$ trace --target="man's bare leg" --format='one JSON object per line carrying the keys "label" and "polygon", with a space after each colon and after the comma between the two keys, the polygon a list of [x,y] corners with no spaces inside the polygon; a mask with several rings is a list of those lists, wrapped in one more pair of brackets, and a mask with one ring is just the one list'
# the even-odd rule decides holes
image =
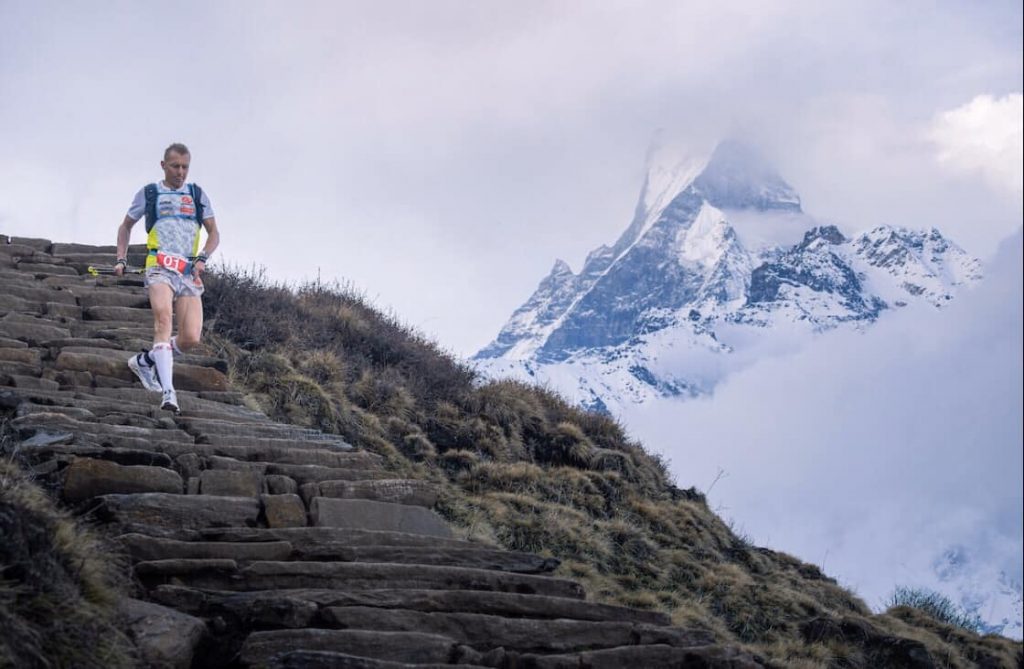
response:
{"label": "man's bare leg", "polygon": [[149,286],[150,305],[154,318],[154,343],[151,355],[163,392],[162,408],[177,412],[178,408],[175,391],[173,385],[173,356],[170,341],[173,318],[173,292],[170,286],[160,283],[154,283]]}
{"label": "man's bare leg", "polygon": [[201,297],[184,297],[178,297],[175,303],[178,334],[175,339],[179,352],[186,352],[200,343],[203,323],[203,310]]}

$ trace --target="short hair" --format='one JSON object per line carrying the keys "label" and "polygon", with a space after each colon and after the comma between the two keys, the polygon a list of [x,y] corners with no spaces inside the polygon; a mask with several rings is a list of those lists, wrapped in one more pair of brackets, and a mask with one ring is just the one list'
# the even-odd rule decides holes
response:
{"label": "short hair", "polygon": [[189,149],[183,143],[179,143],[175,142],[177,143],[173,143],[166,148],[164,154],[164,161],[168,160],[169,156],[172,152],[177,153],[180,155],[190,155]]}

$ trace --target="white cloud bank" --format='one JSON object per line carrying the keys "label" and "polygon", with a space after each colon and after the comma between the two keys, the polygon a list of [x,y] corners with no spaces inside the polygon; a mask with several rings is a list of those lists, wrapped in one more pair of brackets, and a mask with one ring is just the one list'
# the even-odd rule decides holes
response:
{"label": "white cloud bank", "polygon": [[999,98],[989,95],[980,95],[964,105],[937,115],[928,134],[939,150],[937,157],[941,164],[955,171],[980,174],[996,188],[1020,199],[1024,188],[1024,94],[1016,93]]}
{"label": "white cloud bank", "polygon": [[1021,581],[1022,524],[1022,237],[1020,232],[1003,244],[982,284],[942,311],[926,308],[889,313],[865,333],[835,332],[823,336],[798,353],[765,359],[727,379],[711,398],[692,401],[666,401],[635,409],[623,417],[636,437],[669,457],[679,485],[708,489],[720,468],[727,472],[710,491],[711,505],[755,540],[816,563],[877,608],[897,584],[938,588],[932,561],[952,546],[968,546],[986,567]]}

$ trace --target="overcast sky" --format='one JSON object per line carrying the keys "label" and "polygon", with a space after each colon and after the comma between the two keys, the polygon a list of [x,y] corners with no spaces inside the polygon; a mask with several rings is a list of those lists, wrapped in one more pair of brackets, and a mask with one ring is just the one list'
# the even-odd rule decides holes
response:
{"label": "overcast sky", "polygon": [[980,123],[996,135],[1019,107],[1022,77],[1020,2],[548,2],[184,2],[168,5],[133,1],[81,3],[0,0],[0,232],[109,244],[135,190],[160,176],[158,162],[167,143],[183,140],[193,151],[192,177],[211,194],[223,236],[220,259],[265,266],[274,279],[335,278],[346,281],[456,353],[470,355],[488,342],[560,257],[578,270],[588,250],[614,240],[628,224],[643,180],[645,151],[658,127],[702,145],[731,134],[756,141],[803,196],[806,210],[851,232],[885,222],[917,227],[937,226],[974,253],[987,258],[1020,217],[1020,196],[1004,196],[1000,181],[1020,181],[1019,167],[979,166],[975,146],[964,146],[961,129]]}

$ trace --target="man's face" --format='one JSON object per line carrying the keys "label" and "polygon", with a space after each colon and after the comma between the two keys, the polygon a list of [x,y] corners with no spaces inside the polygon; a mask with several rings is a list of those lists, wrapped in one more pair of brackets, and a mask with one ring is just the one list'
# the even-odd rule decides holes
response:
{"label": "man's face", "polygon": [[189,170],[190,162],[190,155],[171,151],[166,160],[161,161],[161,166],[165,173],[165,183],[173,189],[178,189],[184,184]]}

